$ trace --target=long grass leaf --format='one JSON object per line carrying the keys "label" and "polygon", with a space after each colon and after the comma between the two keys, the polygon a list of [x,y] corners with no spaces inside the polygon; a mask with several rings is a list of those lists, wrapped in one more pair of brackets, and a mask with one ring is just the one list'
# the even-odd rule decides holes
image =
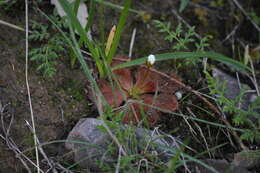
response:
{"label": "long grass leaf", "polygon": [[179,12],[182,12],[187,6],[190,0],[181,0],[181,3],[179,8]]}
{"label": "long grass leaf", "polygon": [[[102,53],[106,54],[104,53],[105,49],[105,8],[104,4],[100,3],[102,4],[99,4],[98,9],[97,8],[99,16],[98,19],[99,35],[99,42],[102,52]],[[105,0],[101,0],[103,1]]]}
{"label": "long grass leaf", "polygon": [[75,28],[79,34],[81,38],[87,45],[87,46],[89,49],[92,55],[92,56],[96,56],[97,58],[97,56],[95,52],[95,48],[93,44],[91,42],[87,37],[87,33],[83,28],[77,18],[73,11],[72,7],[71,7],[70,3],[65,0],[59,0],[60,3],[64,11],[66,12],[69,22],[72,24],[73,28]]}
{"label": "long grass leaf", "polygon": [[[182,152],[182,156],[185,156],[183,157],[189,160],[181,160],[179,164],[175,167],[178,167],[182,165],[184,165],[184,163],[190,162],[194,162],[199,164],[211,171],[215,173],[219,173],[216,169],[206,164],[202,161],[197,159],[196,158]],[[176,148],[171,148],[166,146],[160,145],[158,145],[158,147],[163,149],[164,151],[168,151],[174,153],[172,154],[177,154],[177,152]]]}
{"label": "long grass leaf", "polygon": [[76,0],[74,3],[74,13],[77,17],[79,7],[80,5],[81,0]]}
{"label": "long grass leaf", "polygon": [[194,156],[194,158],[198,158],[212,151],[216,151],[215,150],[224,146],[228,144],[228,142],[221,144],[213,147],[209,149]]}
{"label": "long grass leaf", "polygon": [[180,148],[174,149],[176,148],[172,148],[176,151],[173,152],[175,153],[172,159],[171,160],[171,165],[167,170],[165,173],[170,173],[175,172],[175,171],[178,167],[178,166],[177,162],[178,164],[180,160],[180,155],[181,157],[182,153],[184,153],[185,146],[187,146],[188,142],[189,139],[186,139],[183,144],[182,144]]}
{"label": "long grass leaf", "polygon": [[[230,65],[239,70],[246,71],[251,71],[251,69],[247,66],[237,61],[227,57],[219,53],[211,52],[175,52],[171,53],[167,53],[154,55],[156,56],[156,61],[161,61],[175,59],[197,58],[201,58],[206,57],[220,62],[225,64]],[[142,58],[136,59],[129,62],[123,63],[114,67],[114,69],[116,69],[133,66],[143,64],[146,62],[147,58],[148,57],[144,57]]]}
{"label": "long grass leaf", "polygon": [[85,31],[88,32],[88,31],[92,25],[93,23],[94,16],[95,12],[95,4],[93,0],[90,1],[89,10],[89,14],[87,24],[85,28]]}
{"label": "long grass leaf", "polygon": [[178,113],[169,111],[169,110],[162,109],[158,107],[157,107],[147,104],[144,103],[139,101],[133,101],[131,102],[136,103],[142,105],[158,110],[162,112],[168,113],[174,116],[176,116],[183,117],[183,118],[192,120],[207,124],[217,127],[225,128],[228,129],[242,132],[246,131],[243,129],[237,128],[229,126],[224,125],[222,124],[216,123],[209,121],[194,117]]}

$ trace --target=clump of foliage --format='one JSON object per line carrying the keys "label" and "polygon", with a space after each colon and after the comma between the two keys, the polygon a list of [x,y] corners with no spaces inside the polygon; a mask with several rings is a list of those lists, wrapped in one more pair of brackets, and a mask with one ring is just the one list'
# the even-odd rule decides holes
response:
{"label": "clump of foliage", "polygon": [[[161,33],[167,34],[166,35],[164,38],[165,40],[175,44],[172,46],[172,50],[177,51],[184,50],[188,50],[192,49],[191,44],[195,45],[196,51],[203,51],[209,46],[208,42],[211,37],[212,36],[206,36],[200,39],[198,43],[198,41],[196,41],[195,34],[196,36],[195,28],[194,26],[189,28],[188,31],[185,31],[182,24],[180,22],[177,26],[175,30],[172,30],[171,28],[171,24],[172,23],[168,22],[165,23],[158,20],[154,20],[154,22],[155,26],[160,30],[157,30]],[[196,64],[198,59],[189,59],[185,61],[188,63]]]}
{"label": "clump of foliage", "polygon": [[[30,40],[36,42],[36,41],[41,43],[41,47],[32,48],[29,54],[31,60],[36,62],[38,65],[37,70],[42,71],[43,75],[48,77],[52,77],[54,76],[56,72],[56,68],[57,60],[60,54],[65,51],[66,43],[63,38],[59,32],[53,34],[49,31],[53,26],[48,25],[44,24],[34,21],[32,21],[32,25],[31,26],[34,31],[33,32],[29,37]],[[63,20],[59,19],[57,15],[53,15],[52,18],[56,22],[58,26],[62,27],[66,26]]]}
{"label": "clump of foliage", "polygon": [[252,18],[255,23],[259,25],[260,23],[260,18],[259,14],[258,16],[256,12],[252,11],[253,12],[249,12],[248,15]]}
{"label": "clump of foliage", "polygon": [[160,33],[166,33],[167,35],[166,37],[165,35],[165,40],[166,40],[172,43],[172,42],[176,41],[175,45],[172,46],[172,49],[177,51],[182,49],[186,50],[188,49],[187,44],[195,41],[193,37],[195,34],[194,29],[195,29],[194,25],[193,27],[189,28],[188,32],[185,32],[183,31],[183,27],[181,23],[178,24],[175,31],[171,30],[171,24],[170,22],[164,23],[158,20],[155,20],[154,23],[157,28],[158,28]]}
{"label": "clump of foliage", "polygon": [[[183,155],[185,147],[181,142],[177,140],[174,143],[177,145],[173,148],[168,147],[171,146],[173,141],[169,138],[167,142],[165,141],[164,147],[156,142],[158,140],[166,136],[161,132],[156,130],[156,129],[152,132],[148,130],[140,129],[134,126],[123,126],[118,123],[114,123],[114,121],[106,121],[110,129],[113,129],[113,132],[119,142],[123,146],[120,151],[120,149],[114,147],[113,142],[111,142],[107,149],[106,154],[109,155],[113,155],[116,153],[120,153],[120,159],[114,160],[119,166],[120,172],[132,173],[133,172],[137,173],[142,172],[172,172],[176,171],[179,167],[183,165],[183,158],[179,155]],[[98,164],[102,171],[109,172],[114,172],[115,168],[111,166],[111,163],[106,163],[99,159]],[[165,161],[163,161],[162,157],[157,157],[160,155],[164,155],[165,151],[160,149],[165,148],[169,149],[168,154],[173,156],[172,160],[167,163],[174,162],[171,164],[165,164]],[[97,128],[104,133],[108,133],[102,125]],[[187,155],[185,155],[187,160],[191,158]],[[128,154],[123,154],[122,150],[123,150]],[[140,134],[144,137],[140,139]]]}
{"label": "clump of foliage", "polygon": [[257,112],[257,109],[259,112],[260,108],[260,97],[258,97],[250,104],[246,110],[243,110],[239,105],[241,101],[241,100],[245,95],[245,89],[242,88],[239,95],[237,95],[235,99],[231,99],[226,97],[225,95],[227,90],[226,89],[226,84],[220,85],[220,82],[213,78],[209,73],[205,72],[208,83],[208,87],[210,88],[210,94],[217,96],[216,99],[217,103],[223,107],[223,112],[233,115],[232,122],[237,126],[241,126],[246,128],[240,137],[241,139],[246,140],[253,142],[255,140],[259,140],[260,138],[260,118],[259,120],[260,113]]}

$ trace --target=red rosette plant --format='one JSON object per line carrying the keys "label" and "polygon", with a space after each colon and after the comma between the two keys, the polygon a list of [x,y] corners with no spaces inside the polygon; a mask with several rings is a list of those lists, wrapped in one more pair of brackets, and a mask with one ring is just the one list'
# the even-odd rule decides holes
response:
{"label": "red rosette plant", "polygon": [[[148,65],[146,66],[140,66],[136,68],[130,67],[119,69],[113,70],[116,82],[120,86],[112,86],[111,83],[104,79],[100,79],[98,82],[100,89],[106,100],[112,107],[112,108],[116,108],[117,112],[121,112],[124,111],[123,118],[123,122],[129,124],[137,124],[142,120],[146,118],[150,125],[154,125],[159,119],[161,113],[157,108],[169,111],[175,111],[178,107],[178,102],[176,97],[174,93],[181,88],[177,84],[168,80],[154,69]],[[127,58],[123,57],[114,57],[111,65],[112,67],[119,64],[123,61],[127,61]],[[148,117],[142,117],[143,113]],[[140,104],[141,101],[144,104]],[[125,104],[125,106],[121,105]]]}

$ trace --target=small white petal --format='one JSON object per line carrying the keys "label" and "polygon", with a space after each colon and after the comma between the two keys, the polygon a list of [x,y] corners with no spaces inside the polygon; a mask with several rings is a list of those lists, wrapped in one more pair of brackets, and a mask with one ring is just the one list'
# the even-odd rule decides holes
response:
{"label": "small white petal", "polygon": [[182,97],[182,93],[178,91],[178,92],[175,93],[175,95],[179,101]]}
{"label": "small white petal", "polygon": [[148,56],[148,63],[152,65],[154,64],[156,59],[154,55],[153,56],[152,54]]}

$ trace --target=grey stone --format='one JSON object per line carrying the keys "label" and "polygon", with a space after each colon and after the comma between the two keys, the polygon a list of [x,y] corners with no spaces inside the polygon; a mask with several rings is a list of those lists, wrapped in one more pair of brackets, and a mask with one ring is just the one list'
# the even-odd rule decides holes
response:
{"label": "grey stone", "polygon": [[[219,87],[222,87],[225,82],[226,84],[225,93],[225,97],[229,99],[234,99],[239,95],[241,90],[240,87],[246,89],[246,91],[253,91],[248,85],[239,83],[238,80],[216,68],[214,68],[212,72],[214,78],[217,80]],[[241,101],[241,107],[243,110],[247,110],[249,105],[257,98],[256,90],[255,92],[246,92],[244,96]]]}
{"label": "grey stone", "polygon": [[251,154],[248,150],[248,152],[241,152],[234,154],[234,159],[233,161],[234,165],[242,167],[249,169],[254,167],[260,165],[260,159],[255,153],[257,152],[253,152],[253,150]]}
{"label": "grey stone", "polygon": [[[226,85],[225,92],[224,96],[229,99],[234,99],[240,94],[241,90],[240,88],[244,88],[246,89],[245,93],[241,99],[239,104],[236,106],[239,106],[240,109],[247,111],[249,107],[249,105],[255,101],[258,97],[256,91],[252,89],[247,85],[239,82],[238,80],[216,68],[214,68],[212,74],[213,72],[213,76],[217,81],[218,87],[222,87],[225,82]],[[257,126],[259,126],[258,121],[259,123],[259,119],[260,109],[258,108],[256,109],[254,109],[253,112],[258,113],[258,115],[250,114],[247,116],[251,121],[253,123]],[[260,144],[260,140],[258,139],[256,139],[257,144]]]}
{"label": "grey stone", "polygon": [[[79,120],[79,121],[69,134],[67,140],[68,141],[65,145],[66,149],[73,151],[74,155],[74,161],[79,163],[79,165],[81,168],[97,170],[98,168],[98,161],[103,162],[108,164],[112,164],[116,163],[118,155],[116,151],[114,155],[108,155],[107,152],[108,148],[112,141],[111,137],[103,130],[99,128],[103,123],[102,121],[94,118],[84,118]],[[162,147],[158,147],[161,146],[177,149],[179,141],[177,141],[174,137],[167,135],[163,135],[157,130],[152,131],[144,129],[121,124],[118,124],[121,131],[129,130],[130,126],[132,131],[133,129],[135,135],[133,135],[135,139],[125,136],[126,143],[130,145],[131,141],[136,139],[136,147],[137,151],[143,151],[146,149],[151,153],[156,154],[158,158],[162,161],[167,162],[172,158],[173,154]],[[79,141],[75,144],[74,141]],[[116,131],[112,129],[113,133]]]}

